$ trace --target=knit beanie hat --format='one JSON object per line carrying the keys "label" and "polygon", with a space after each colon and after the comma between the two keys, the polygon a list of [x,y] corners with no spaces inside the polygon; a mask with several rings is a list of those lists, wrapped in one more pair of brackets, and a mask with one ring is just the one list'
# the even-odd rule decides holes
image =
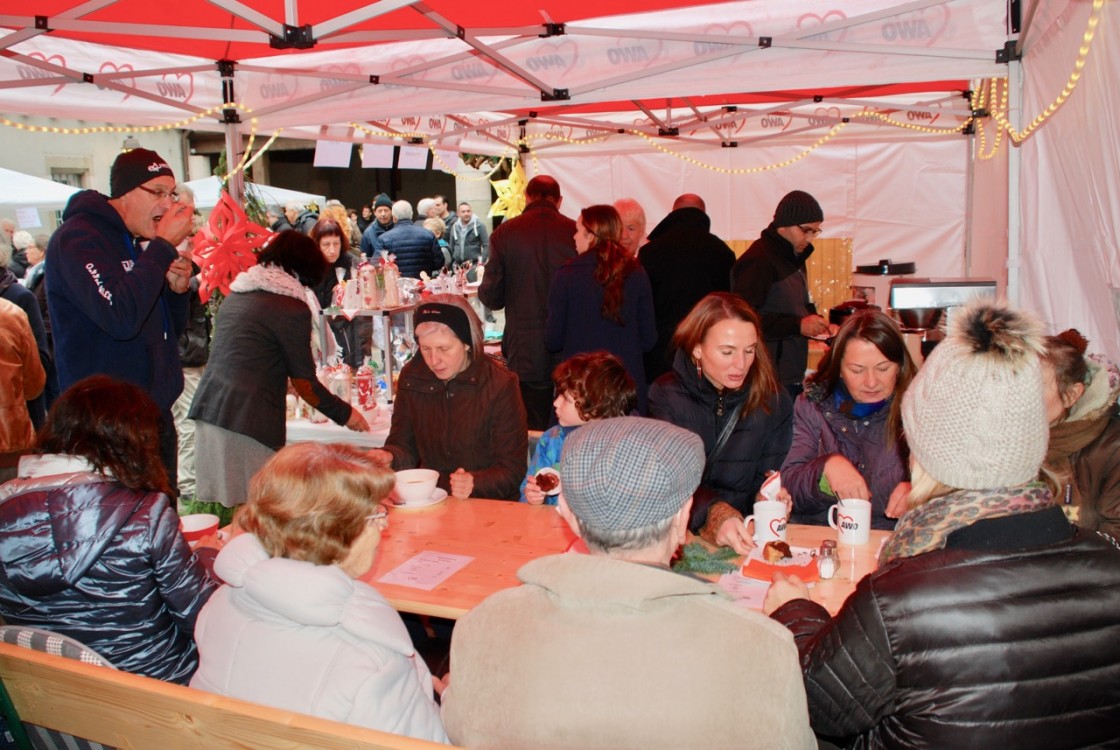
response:
{"label": "knit beanie hat", "polygon": [[590,422],[568,436],[563,445],[560,470],[562,490],[566,503],[582,524],[601,531],[620,531],[650,526],[675,514],[692,495],[699,484],[705,461],[703,442],[697,434],[663,421],[637,417],[619,417]]}
{"label": "knit beanie hat", "polygon": [[392,208],[393,203],[387,194],[381,193],[376,196],[373,203],[373,208],[384,207]]}
{"label": "knit beanie hat", "polygon": [[957,311],[952,320],[950,334],[933,350],[903,396],[902,413],[905,435],[912,456],[932,478],[955,489],[988,489],[1018,485],[1035,478],[1044,459],[1049,439],[1049,426],[1045,414],[1041,359],[1044,343],[1039,322],[1030,314],[984,298]]}
{"label": "knit beanie hat", "polygon": [[164,159],[155,152],[147,149],[139,148],[120,154],[115,160],[110,170],[110,198],[117,198],[157,177],[166,176],[174,178],[174,172]]}
{"label": "knit beanie hat", "polygon": [[804,191],[794,190],[785,195],[778,204],[774,216],[773,223],[775,227],[783,227],[824,221],[822,208],[814,197]]}

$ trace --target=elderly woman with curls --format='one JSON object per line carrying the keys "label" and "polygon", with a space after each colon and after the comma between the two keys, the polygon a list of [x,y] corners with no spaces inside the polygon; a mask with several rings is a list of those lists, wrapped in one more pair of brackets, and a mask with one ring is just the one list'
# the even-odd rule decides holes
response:
{"label": "elderly woman with curls", "polygon": [[898,325],[890,317],[874,309],[851,315],[840,329],[829,351],[824,355],[816,372],[807,378],[804,390],[795,402],[792,446],[782,466],[782,484],[794,498],[791,522],[825,525],[828,509],[838,498],[870,500],[872,507],[872,528],[891,529],[902,512],[910,489],[908,459],[901,423],[901,398],[917,370],[909,354]]}
{"label": "elderly woman with curls", "polygon": [[434,741],[446,742],[429,669],[416,652],[400,616],[376,590],[359,579],[372,568],[382,533],[389,523],[385,507],[379,504],[394,486],[394,474],[378,466],[365,454],[349,446],[306,443],[285,447],[251,480],[249,500],[235,518],[241,530],[218,554],[214,570],[225,582],[201,613],[196,631],[201,663],[191,687],[324,718]]}
{"label": "elderly woman with curls", "polygon": [[158,454],[160,410],[141,388],[103,376],[92,376],[72,385],[54,404],[37,442],[37,454],[21,458],[18,477],[0,487],[0,614],[8,624],[43,627],[79,640],[123,670],[185,685],[198,665],[194,639],[196,617],[216,586],[181,535],[167,476]]}

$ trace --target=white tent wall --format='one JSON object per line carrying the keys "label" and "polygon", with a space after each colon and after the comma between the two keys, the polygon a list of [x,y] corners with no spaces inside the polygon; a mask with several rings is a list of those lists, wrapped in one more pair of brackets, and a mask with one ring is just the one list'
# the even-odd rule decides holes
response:
{"label": "white tent wall", "polygon": [[[1022,261],[1021,304],[1038,311],[1054,333],[1074,326],[1090,340],[1090,349],[1120,361],[1120,210],[1120,147],[1115,136],[1120,130],[1117,89],[1120,78],[1120,7],[1107,2],[1083,74],[1069,101],[1022,147]],[[1091,7],[1089,2],[1066,2],[1046,1],[1025,38],[1023,100],[1024,126],[1048,105],[1072,71]]]}
{"label": "white tent wall", "polygon": [[791,166],[753,174],[727,174],[725,170],[746,169],[789,159],[791,150],[778,147],[681,152],[682,156],[724,171],[718,171],[663,153],[632,155],[539,158],[538,172],[555,176],[562,186],[564,212],[573,217],[585,206],[626,197],[636,198],[647,214],[647,232],[667,214],[675,197],[689,191],[705,198],[714,233],[725,239],[753,240],[771,220],[776,204],[788,190],[803,189],[814,195],[824,208],[826,237],[852,237],[854,264],[872,264],[885,257],[897,262],[916,261],[919,274],[938,277],[963,275],[966,226],[968,138],[960,135],[881,142],[830,142]]}
{"label": "white tent wall", "polygon": [[[999,149],[991,156],[993,127],[988,127],[984,153],[992,157],[984,159],[974,155],[973,160],[969,229],[970,233],[966,252],[967,276],[996,279],[1000,295],[1006,293],[1008,280],[1007,265],[1008,231],[1008,157],[1010,150],[1004,137]],[[978,138],[974,145],[979,153],[980,142]]]}

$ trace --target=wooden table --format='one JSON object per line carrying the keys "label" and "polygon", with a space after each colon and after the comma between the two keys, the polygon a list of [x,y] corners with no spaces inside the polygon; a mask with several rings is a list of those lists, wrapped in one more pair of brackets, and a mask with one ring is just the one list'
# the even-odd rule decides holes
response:
{"label": "wooden table", "polygon": [[[398,611],[457,619],[494,592],[519,585],[515,572],[529,560],[566,551],[575,538],[554,507],[502,501],[448,498],[444,503],[417,510],[391,509],[388,530],[383,534],[375,565],[362,579],[379,590]],[[862,577],[876,568],[876,553],[887,532],[871,532],[870,543],[857,547],[839,546],[841,568],[834,579],[815,583],[812,596],[834,614]],[[377,581],[381,577],[424,550],[470,556],[474,560],[430,591]],[[829,527],[789,525],[789,541],[793,546],[818,547],[822,540],[835,538],[835,531]]]}
{"label": "wooden table", "polygon": [[[478,499],[462,500],[452,497],[437,505],[415,510],[391,509],[388,529],[383,533],[374,567],[362,579],[379,590],[398,611],[457,619],[492,593],[519,585],[516,573],[521,566],[532,559],[565,551],[576,538],[553,506],[534,506],[523,503]],[[419,553],[427,550],[473,557],[473,561],[431,591],[377,582],[379,578]]]}
{"label": "wooden table", "polygon": [[[837,544],[841,567],[832,579],[818,581],[811,586],[811,595],[813,600],[823,605],[830,613],[835,614],[863,577],[877,569],[878,565],[877,555],[883,540],[889,536],[890,531],[872,530],[868,544],[856,546]],[[832,527],[789,524],[787,534],[788,542],[793,546],[819,548],[821,542],[827,539],[836,540],[836,532]]]}

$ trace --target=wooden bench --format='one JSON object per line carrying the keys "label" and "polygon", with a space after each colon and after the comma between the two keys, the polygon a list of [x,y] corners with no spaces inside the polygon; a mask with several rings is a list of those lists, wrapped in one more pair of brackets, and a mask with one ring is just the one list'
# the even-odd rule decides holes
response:
{"label": "wooden bench", "polygon": [[158,748],[162,750],[283,749],[312,748],[330,750],[432,750],[448,746],[277,709],[18,647],[0,642],[0,679],[20,720],[117,748]]}

